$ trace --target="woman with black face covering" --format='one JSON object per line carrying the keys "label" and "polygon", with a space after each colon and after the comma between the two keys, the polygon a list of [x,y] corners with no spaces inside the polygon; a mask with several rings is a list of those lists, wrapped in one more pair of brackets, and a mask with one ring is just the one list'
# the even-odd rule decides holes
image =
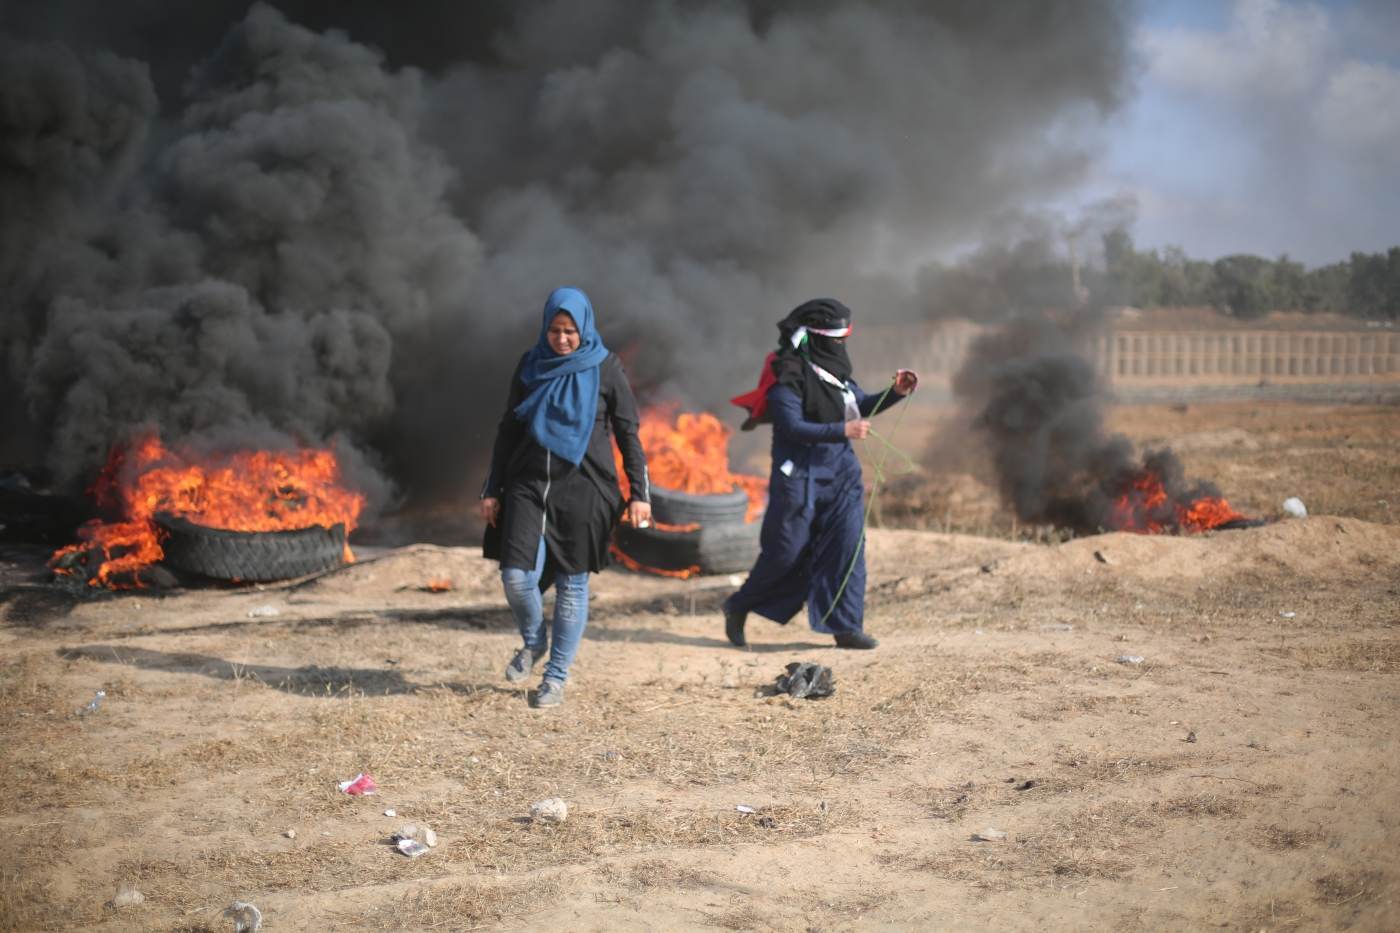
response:
{"label": "woman with black face covering", "polygon": [[724,603],[726,634],[735,646],[746,646],[744,625],[750,611],[785,625],[806,602],[809,625],[816,631],[834,635],[837,647],[873,649],[878,641],[863,631],[863,602],[865,582],[862,469],[850,442],[870,434],[869,418],[913,392],[918,376],[902,369],[884,397],[866,394],[853,380],[845,342],[851,330],[851,310],[835,299],[816,299],[800,305],[778,324],[780,343],[755,390],[733,401],[751,412],[745,428],[771,420],[773,431],[769,500],[761,531],[761,552],[745,583]]}

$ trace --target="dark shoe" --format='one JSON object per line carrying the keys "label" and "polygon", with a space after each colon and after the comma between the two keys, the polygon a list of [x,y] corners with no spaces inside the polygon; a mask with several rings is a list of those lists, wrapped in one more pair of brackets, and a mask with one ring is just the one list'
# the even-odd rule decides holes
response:
{"label": "dark shoe", "polygon": [[505,678],[511,682],[517,682],[526,678],[530,673],[534,664],[548,652],[542,651],[537,653],[527,647],[522,647],[516,653],[505,669]]}
{"label": "dark shoe", "polygon": [[879,643],[875,638],[862,631],[854,631],[852,632],[838,633],[834,635],[836,647],[850,649],[874,649]]}
{"label": "dark shoe", "polygon": [[546,680],[541,683],[530,704],[535,708],[549,708],[562,705],[564,697],[564,685],[554,681]]}
{"label": "dark shoe", "polygon": [[731,643],[737,647],[746,647],[747,644],[744,631],[747,614],[742,612],[733,612],[726,608],[724,614],[726,635]]}

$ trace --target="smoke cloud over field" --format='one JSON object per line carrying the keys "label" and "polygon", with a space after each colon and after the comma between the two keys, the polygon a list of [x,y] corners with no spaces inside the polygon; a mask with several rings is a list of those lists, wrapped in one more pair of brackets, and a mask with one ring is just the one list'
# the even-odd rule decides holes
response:
{"label": "smoke cloud over field", "polygon": [[1051,8],[1039,3],[783,2],[419,4],[391,17],[374,4],[104,4],[72,1],[11,6],[0,17],[0,266],[0,459],[44,462],[71,485],[88,480],[112,443],[139,426],[158,426],[168,438],[218,444],[246,438],[335,442],[362,455],[363,469],[421,496],[475,485],[516,358],[536,336],[542,300],[556,284],[578,284],[592,295],[606,342],[624,356],[639,388],[714,407],[748,385],[783,313],[805,298],[828,293],[849,301],[864,321],[925,318],[936,285],[911,273],[933,254],[992,232],[1008,212],[1032,209],[1079,178],[1102,122],[1127,92],[1127,11],[1109,0]]}
{"label": "smoke cloud over field", "polygon": [[[1183,522],[1183,510],[1204,497],[1220,497],[1220,490],[1207,481],[1188,481],[1182,463],[1169,448],[1150,450],[1139,456],[1126,436],[1109,433],[1104,424],[1105,396],[1083,348],[1096,327],[1091,315],[1067,321],[1036,315],[991,330],[974,341],[968,357],[954,381],[954,392],[970,418],[970,427],[988,444],[996,483],[1003,502],[1024,523],[1045,524],[1081,533],[1123,528],[1177,530]],[[1145,491],[1140,485],[1149,476],[1155,485]]]}

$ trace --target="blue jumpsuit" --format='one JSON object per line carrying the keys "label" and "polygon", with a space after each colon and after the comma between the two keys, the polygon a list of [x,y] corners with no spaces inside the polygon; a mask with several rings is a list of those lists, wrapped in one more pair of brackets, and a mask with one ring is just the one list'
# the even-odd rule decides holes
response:
{"label": "blue jumpsuit", "polygon": [[[811,629],[831,635],[862,630],[865,569],[863,546],[863,490],[861,466],[842,424],[806,421],[799,393],[784,385],[774,385],[766,395],[773,426],[769,500],[760,535],[761,552],[745,583],[726,601],[726,612],[752,612],[785,625],[806,602]],[[863,417],[870,417],[898,402],[902,397],[890,391],[881,403],[879,396],[866,394],[851,380],[849,384]],[[851,573],[843,591],[841,587],[849,567]],[[839,590],[839,602],[831,608]]]}

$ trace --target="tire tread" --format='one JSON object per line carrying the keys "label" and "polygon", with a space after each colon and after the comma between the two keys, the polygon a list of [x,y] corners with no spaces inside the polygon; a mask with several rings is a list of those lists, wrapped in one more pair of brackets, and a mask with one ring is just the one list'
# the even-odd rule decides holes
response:
{"label": "tire tread", "polygon": [[162,515],[155,520],[165,534],[163,563],[177,570],[219,580],[261,582],[294,578],[333,569],[343,563],[345,533],[344,524],[271,532],[241,532],[198,525],[174,516]]}

